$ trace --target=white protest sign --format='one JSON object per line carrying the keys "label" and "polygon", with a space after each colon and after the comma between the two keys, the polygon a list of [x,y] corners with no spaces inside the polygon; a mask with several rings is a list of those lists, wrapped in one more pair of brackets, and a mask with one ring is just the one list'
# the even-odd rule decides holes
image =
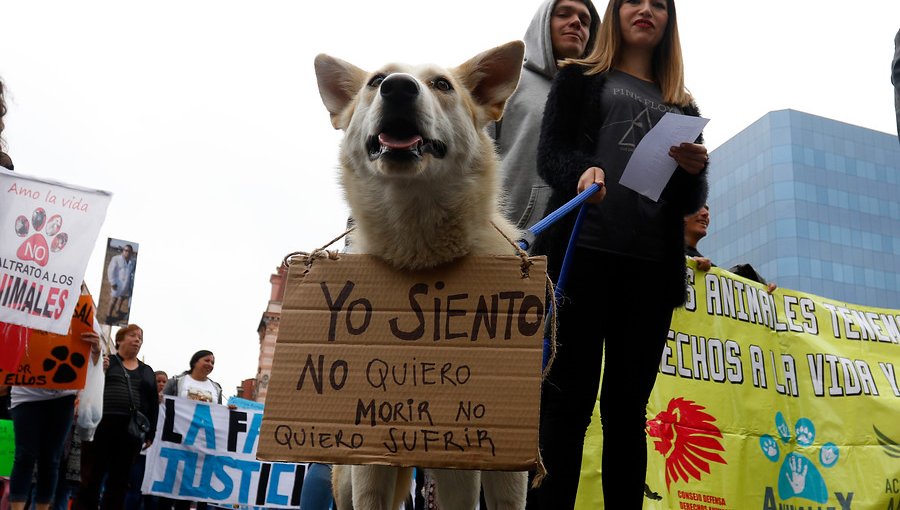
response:
{"label": "white protest sign", "polygon": [[703,118],[667,112],[643,138],[634,151],[620,180],[621,184],[657,202],[662,192],[678,165],[676,161],[668,155],[670,147],[686,142],[694,142],[710,120]]}
{"label": "white protest sign", "polygon": [[58,334],[66,334],[80,294],[80,287],[88,261],[105,217],[111,194],[105,191],[93,190],[0,169],[0,321]]}
{"label": "white protest sign", "polygon": [[263,410],[233,409],[220,405],[167,396],[160,408],[156,438],[147,452],[145,473],[141,489],[144,494],[152,494],[177,499],[204,501],[220,506],[246,505],[270,508],[298,508],[307,465],[264,462],[255,459]]}

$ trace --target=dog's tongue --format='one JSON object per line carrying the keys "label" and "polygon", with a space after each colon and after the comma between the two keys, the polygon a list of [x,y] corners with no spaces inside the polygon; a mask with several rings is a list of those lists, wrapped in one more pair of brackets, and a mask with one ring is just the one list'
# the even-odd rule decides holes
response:
{"label": "dog's tongue", "polygon": [[420,144],[423,140],[421,136],[415,135],[408,138],[396,138],[384,133],[380,133],[378,136],[379,143],[384,146],[396,150],[408,150]]}

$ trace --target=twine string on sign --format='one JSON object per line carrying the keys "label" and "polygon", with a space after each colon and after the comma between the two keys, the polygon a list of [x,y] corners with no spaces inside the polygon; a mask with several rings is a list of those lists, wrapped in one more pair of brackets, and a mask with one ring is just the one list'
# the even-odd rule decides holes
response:
{"label": "twine string on sign", "polygon": [[285,255],[282,261],[282,266],[286,268],[290,268],[294,258],[301,259],[305,266],[306,266],[303,275],[307,274],[311,268],[314,260],[320,258],[327,258],[333,260],[337,260],[340,258],[338,250],[327,250],[328,247],[340,240],[356,229],[352,226],[344,232],[319,248],[315,249],[309,253],[301,251],[292,252]]}
{"label": "twine string on sign", "polygon": [[[550,324],[549,356],[542,372],[542,379],[547,377],[553,361],[556,355],[557,349],[556,337],[557,333],[557,326],[555,318],[555,314],[545,314],[553,320]],[[515,248],[517,255],[522,259],[522,278],[530,278],[529,272],[533,262],[527,253],[495,224],[492,222],[493,227]],[[554,285],[548,274],[547,279],[548,290],[552,305],[551,310],[555,310],[557,303]]]}
{"label": "twine string on sign", "polygon": [[[543,370],[542,371],[542,379],[545,379],[548,375],[557,353],[557,328],[556,313],[551,313],[544,316],[550,318],[550,331],[549,348],[550,352]],[[549,310],[556,310],[558,304],[554,285],[548,273],[546,277],[547,281],[548,293],[552,305]]]}
{"label": "twine string on sign", "polygon": [[531,484],[531,489],[536,489],[540,487],[544,479],[548,473],[542,459],[540,448],[538,448],[537,457],[537,461],[536,472]]}
{"label": "twine string on sign", "polygon": [[[550,328],[549,349],[550,352],[541,374],[542,380],[546,378],[551,368],[557,352],[557,326],[555,314],[544,314],[551,319]],[[497,225],[492,223],[493,227],[515,248],[517,255],[522,259],[522,278],[530,278],[529,270],[533,262],[529,256],[518,243],[509,238]],[[535,476],[532,480],[531,487],[535,489],[539,487],[547,475],[547,471],[542,458],[539,446],[536,456],[537,463]],[[555,310],[557,305],[554,285],[548,273],[546,276],[547,286],[547,291],[552,304],[551,310]]]}
{"label": "twine string on sign", "polygon": [[510,244],[515,249],[516,253],[520,258],[522,262],[521,266],[522,274],[522,278],[530,278],[530,268],[533,264],[527,252],[526,252],[515,242],[495,224],[491,222],[492,225]]}

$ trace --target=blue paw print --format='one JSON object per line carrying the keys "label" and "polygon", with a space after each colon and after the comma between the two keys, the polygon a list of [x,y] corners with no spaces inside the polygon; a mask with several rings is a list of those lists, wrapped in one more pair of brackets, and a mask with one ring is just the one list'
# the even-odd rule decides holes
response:
{"label": "blue paw print", "polygon": [[[779,471],[778,486],[779,496],[783,501],[795,496],[821,503],[827,503],[829,494],[823,477],[814,462],[801,453],[793,451],[786,454]],[[814,423],[807,418],[800,418],[796,423],[792,431],[781,412],[775,415],[775,425],[778,436],[784,445],[789,445],[792,439],[800,447],[808,447],[813,445],[816,433]],[[766,433],[760,439],[760,447],[763,454],[770,461],[777,462],[781,456],[781,449],[776,438]],[[821,446],[818,457],[821,467],[830,468],[837,463],[839,456],[839,448],[832,441]]]}

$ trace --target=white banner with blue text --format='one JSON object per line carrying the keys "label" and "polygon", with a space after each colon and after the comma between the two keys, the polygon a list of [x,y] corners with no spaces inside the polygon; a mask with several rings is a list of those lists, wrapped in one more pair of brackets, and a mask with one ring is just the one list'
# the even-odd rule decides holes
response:
{"label": "white banner with blue text", "polygon": [[142,486],[142,493],[184,500],[203,501],[217,505],[233,505],[281,508],[298,508],[307,464],[293,464],[258,461],[256,455],[263,410],[233,409],[220,405],[167,396],[160,408],[155,440],[147,452],[146,468]]}

